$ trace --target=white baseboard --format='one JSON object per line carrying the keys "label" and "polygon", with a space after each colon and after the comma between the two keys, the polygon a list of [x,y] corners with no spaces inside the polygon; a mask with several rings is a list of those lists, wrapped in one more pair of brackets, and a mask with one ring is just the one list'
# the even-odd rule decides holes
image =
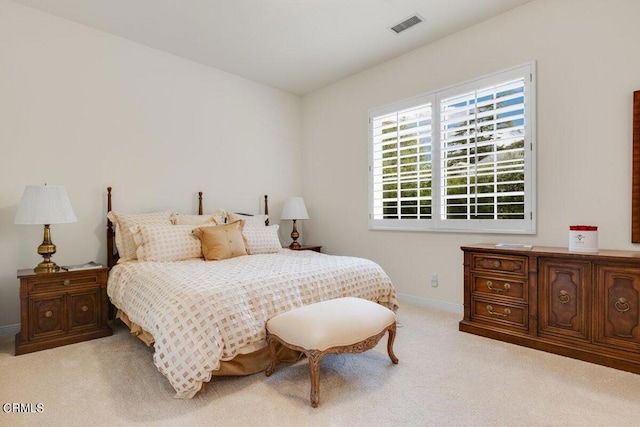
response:
{"label": "white baseboard", "polygon": [[403,294],[396,294],[400,302],[405,302],[416,305],[426,307],[437,309],[449,312],[456,314],[463,315],[464,313],[464,306],[460,304],[456,304],[420,297]]}
{"label": "white baseboard", "polygon": [[[442,310],[456,314],[463,315],[464,310],[463,305],[456,304],[420,297],[403,294],[396,294],[400,302],[404,302],[420,306]],[[0,337],[2,337],[14,335],[20,331],[20,324],[14,324],[12,325],[0,326]]]}
{"label": "white baseboard", "polygon": [[12,325],[0,326],[0,337],[2,337],[14,335],[20,331],[20,324],[14,324]]}

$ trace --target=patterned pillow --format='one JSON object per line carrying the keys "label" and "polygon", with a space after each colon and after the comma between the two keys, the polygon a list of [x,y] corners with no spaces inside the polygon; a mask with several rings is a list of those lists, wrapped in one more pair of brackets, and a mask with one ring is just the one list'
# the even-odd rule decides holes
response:
{"label": "patterned pillow", "polygon": [[135,242],[137,246],[137,259],[144,261],[177,261],[195,258],[202,258],[202,247],[199,239],[192,232],[194,225],[144,225],[132,227],[131,231]]}
{"label": "patterned pillow", "polygon": [[265,227],[266,225],[265,223],[268,218],[268,215],[247,215],[228,212],[228,221],[232,222],[240,220],[244,220],[245,222],[244,228],[253,227]]}
{"label": "patterned pillow", "polygon": [[222,260],[239,256],[247,255],[247,252],[244,238],[242,234],[243,221],[238,221],[228,224],[209,227],[198,227],[193,230],[193,234],[200,239],[202,246],[202,252],[206,260]]}
{"label": "patterned pillow", "polygon": [[244,227],[243,234],[247,243],[248,254],[255,254],[276,253],[283,249],[278,235],[279,225],[270,225],[272,226],[260,227]]}
{"label": "patterned pillow", "polygon": [[115,224],[116,239],[116,245],[120,258],[118,262],[123,262],[136,259],[136,252],[137,248],[130,230],[133,226],[150,225],[171,225],[171,219],[172,212],[168,211],[163,211],[151,213],[133,214],[128,214],[112,211],[107,214],[110,221]]}
{"label": "patterned pillow", "polygon": [[195,225],[210,224],[215,225],[217,222],[212,215],[193,215],[177,214],[173,215],[171,219],[173,224],[178,225]]}

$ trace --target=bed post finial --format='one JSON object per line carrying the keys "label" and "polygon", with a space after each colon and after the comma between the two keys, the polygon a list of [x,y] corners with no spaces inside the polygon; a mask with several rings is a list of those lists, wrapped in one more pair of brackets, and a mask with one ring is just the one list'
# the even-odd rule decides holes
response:
{"label": "bed post finial", "polygon": [[264,211],[266,216],[267,214],[267,218],[265,221],[265,225],[267,226],[269,225],[269,221],[268,214],[269,216],[268,199],[268,195],[264,195]]}
{"label": "bed post finial", "polygon": [[[110,269],[114,265],[116,261],[114,258],[114,234],[113,225],[107,216],[107,265]],[[107,189],[107,215],[112,209],[112,187],[108,186]]]}
{"label": "bed post finial", "polygon": [[198,193],[198,215],[203,215],[203,193],[204,192],[200,191]]}

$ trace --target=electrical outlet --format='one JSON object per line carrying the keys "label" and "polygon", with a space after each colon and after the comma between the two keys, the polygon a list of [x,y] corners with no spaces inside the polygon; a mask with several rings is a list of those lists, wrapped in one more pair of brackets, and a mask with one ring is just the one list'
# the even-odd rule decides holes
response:
{"label": "electrical outlet", "polygon": [[433,274],[431,278],[431,286],[435,288],[438,287],[438,276],[437,274]]}

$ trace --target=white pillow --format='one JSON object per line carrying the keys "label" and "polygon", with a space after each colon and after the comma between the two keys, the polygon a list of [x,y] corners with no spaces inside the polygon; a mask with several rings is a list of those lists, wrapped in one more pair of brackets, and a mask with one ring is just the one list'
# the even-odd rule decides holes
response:
{"label": "white pillow", "polygon": [[134,214],[128,214],[111,211],[106,215],[112,223],[116,226],[115,231],[116,246],[119,254],[119,262],[122,262],[136,259],[136,253],[137,247],[133,239],[133,236],[130,230],[132,227],[144,225],[171,225],[171,221],[172,211],[163,211],[150,213]]}
{"label": "white pillow", "polygon": [[228,221],[228,212],[224,209],[218,208],[213,211],[211,215],[214,219],[218,225],[220,225],[233,222],[234,221]]}
{"label": "white pillow", "polygon": [[[131,231],[135,242],[137,246],[137,258],[142,261],[177,261],[195,258],[202,258],[202,248],[200,239],[191,232],[196,226],[192,225],[144,225],[132,227]],[[212,222],[211,226],[215,226]]]}
{"label": "white pillow", "polygon": [[257,227],[266,227],[265,223],[268,218],[268,215],[261,215],[263,214],[255,215],[247,215],[239,214],[228,212],[228,222],[234,222],[240,220],[244,220],[244,228]]}
{"label": "white pillow", "polygon": [[213,215],[193,215],[177,214],[173,215],[171,219],[173,224],[178,225],[198,225],[209,224],[213,225],[216,224],[216,220],[214,219]]}
{"label": "white pillow", "polygon": [[278,235],[279,225],[270,225],[272,226],[254,227],[245,227],[243,230],[243,234],[246,240],[248,252],[250,254],[257,254],[276,253],[283,249]]}

